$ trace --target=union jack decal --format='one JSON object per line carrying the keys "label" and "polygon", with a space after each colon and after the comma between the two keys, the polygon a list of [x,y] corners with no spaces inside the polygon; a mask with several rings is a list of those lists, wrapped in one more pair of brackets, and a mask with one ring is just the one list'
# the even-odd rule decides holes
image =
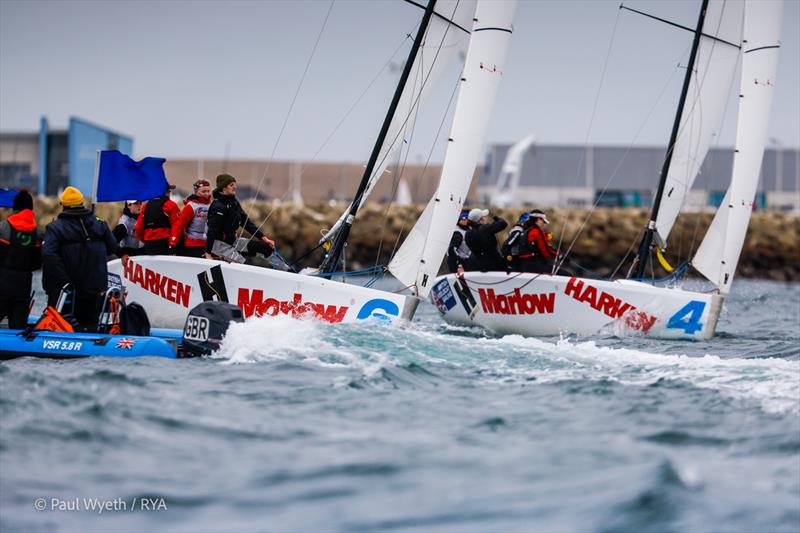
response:
{"label": "union jack decal", "polygon": [[119,340],[118,340],[116,344],[116,348],[127,349],[131,349],[134,344],[135,344],[136,340],[131,338],[123,338]]}

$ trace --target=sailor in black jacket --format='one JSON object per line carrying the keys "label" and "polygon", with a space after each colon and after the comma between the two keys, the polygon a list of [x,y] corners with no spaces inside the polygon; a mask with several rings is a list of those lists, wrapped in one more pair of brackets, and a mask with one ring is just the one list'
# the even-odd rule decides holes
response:
{"label": "sailor in black jacket", "polygon": [[79,190],[67,186],[61,197],[62,211],[54,221],[46,226],[42,248],[42,285],[48,296],[48,305],[55,306],[63,286],[70,284],[74,287],[75,309],[75,318],[80,326],[88,330],[96,329],[97,321],[103,294],[107,287],[107,256],[112,255],[119,255],[119,246],[106,222],[98,218],[89,210],[83,206],[83,197]]}
{"label": "sailor in black jacket", "polygon": [[249,218],[242,208],[235,195],[237,185],[234,177],[228,174],[220,174],[216,180],[216,188],[213,193],[214,198],[209,209],[207,227],[205,254],[207,258],[213,258],[212,251],[215,240],[220,240],[229,245],[233,245],[236,238],[236,233],[241,226],[257,240],[248,242],[248,250],[251,254],[260,253],[266,257],[270,256],[274,249],[274,241],[265,236]]}
{"label": "sailor in black jacket", "polygon": [[472,260],[476,269],[484,272],[491,271],[506,271],[506,264],[499,251],[496,234],[507,227],[507,222],[498,216],[494,216],[492,222],[486,223],[489,210],[473,209],[468,216],[471,226],[465,237],[466,242],[472,252]]}

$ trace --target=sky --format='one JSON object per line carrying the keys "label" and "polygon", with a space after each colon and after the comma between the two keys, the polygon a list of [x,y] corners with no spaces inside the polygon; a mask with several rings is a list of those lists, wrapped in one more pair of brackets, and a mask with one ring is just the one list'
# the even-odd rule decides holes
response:
{"label": "sky", "polygon": [[[304,0],[296,1],[32,1],[0,0],[0,131],[36,131],[40,116],[47,116],[52,128],[64,128],[73,115],[134,137],[135,157],[267,159],[354,161],[367,160],[398,77],[397,69],[384,68],[388,61],[399,65],[408,49],[406,37],[421,17],[418,9],[399,0],[353,1]],[[618,9],[621,0],[519,0],[505,72],[486,137],[487,144],[515,142],[532,133],[542,144],[667,145],[691,40],[691,33]],[[770,146],[800,147],[800,0],[785,1],[778,72],[769,130]],[[424,105],[410,152],[411,162],[441,161],[453,83],[447,80]],[[692,27],[700,10],[698,0],[627,0],[625,5]],[[735,99],[732,93],[724,130],[716,146],[734,145]],[[369,85],[369,89],[351,113],[346,112]],[[406,47],[393,54],[405,39]],[[445,133],[435,136],[442,123]]]}

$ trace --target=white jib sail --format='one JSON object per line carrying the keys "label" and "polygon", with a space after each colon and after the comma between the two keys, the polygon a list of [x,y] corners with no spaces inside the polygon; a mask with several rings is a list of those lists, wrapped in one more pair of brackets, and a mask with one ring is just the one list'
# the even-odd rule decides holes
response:
{"label": "white jib sail", "polygon": [[[359,210],[384,174],[385,168],[394,158],[397,152],[403,145],[403,131],[413,131],[416,110],[434,89],[442,74],[459,60],[459,54],[464,54],[467,48],[470,36],[468,32],[472,25],[477,0],[438,0],[418,54],[389,129],[376,166],[359,205]],[[336,233],[350,211],[351,203],[330,230],[324,235],[323,239],[329,239]]]}
{"label": "white jib sail", "polygon": [[782,10],[782,2],[778,0],[747,1],[745,10],[740,98],[736,142],[731,183],[724,199],[692,262],[693,266],[707,278],[718,285],[722,294],[729,292],[741,251],[752,211],[760,175],[775,80]]}
{"label": "white jib sail", "polygon": [[535,142],[535,135],[529,135],[512,146],[509,150],[504,161],[492,200],[492,205],[499,207],[508,207],[514,204],[516,198],[524,156]]}
{"label": "white jib sail", "polygon": [[740,52],[738,47],[741,43],[744,0],[712,0],[708,5],[701,38],[682,116],[680,120],[679,132],[659,209],[656,227],[658,234],[665,243],[677,217],[696,178],[713,140],[719,136],[726,104],[733,85]]}
{"label": "white jib sail", "polygon": [[469,190],[499,84],[504,72],[507,48],[511,35],[516,1],[481,0],[476,10],[475,21],[459,90],[447,149],[437,190],[433,197],[389,265],[389,271],[405,285],[411,287],[417,296],[424,297],[429,294],[431,285],[437,274],[454,229],[455,224]]}

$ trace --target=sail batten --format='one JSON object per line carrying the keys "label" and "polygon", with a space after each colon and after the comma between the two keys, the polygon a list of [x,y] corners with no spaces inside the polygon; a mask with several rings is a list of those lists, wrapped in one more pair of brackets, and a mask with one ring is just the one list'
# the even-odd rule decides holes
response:
{"label": "sail batten", "polygon": [[469,190],[499,84],[504,72],[506,53],[511,34],[516,1],[479,1],[475,15],[475,21],[463,72],[447,149],[437,190],[389,265],[389,271],[419,297],[426,297],[437,274],[451,237],[454,226]]}

